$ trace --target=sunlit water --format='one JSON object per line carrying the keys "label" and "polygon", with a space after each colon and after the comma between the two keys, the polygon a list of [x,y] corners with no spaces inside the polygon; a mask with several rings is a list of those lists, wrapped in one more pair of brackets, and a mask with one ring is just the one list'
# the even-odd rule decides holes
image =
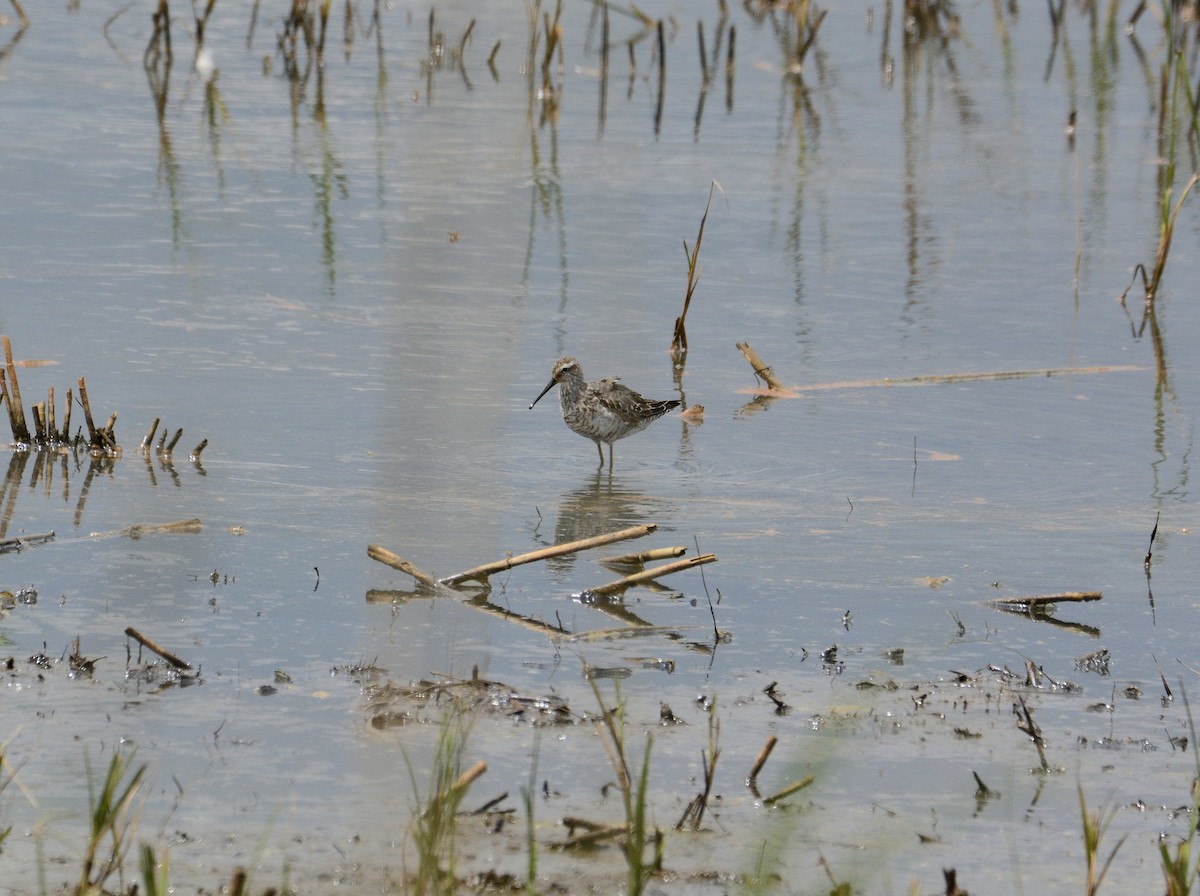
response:
{"label": "sunlit water", "polygon": [[[116,411],[125,456],[89,480],[85,458],[36,477],[32,459],[6,486],[2,537],[56,531],[54,542],[4,556],[2,588],[39,591],[0,621],[0,653],[16,659],[3,696],[5,761],[24,764],[0,803],[2,886],[28,891],[78,878],[88,762],[97,776],[114,748],[134,748],[153,779],[138,835],[169,847],[178,884],[215,888],[239,863],[310,893],[397,880],[412,795],[409,762],[423,787],[436,726],[378,727],[354,665],[374,663],[393,684],[478,673],[528,696],[560,695],[578,716],[597,709],[583,669],[621,669],[635,753],[654,732],[655,823],[669,829],[696,790],[708,722],[695,699],[715,696],[723,725],[712,834],[668,837],[667,864],[680,872],[754,871],[767,833],[795,836],[782,858],[796,892],[829,889],[816,861],[880,891],[941,888],[940,868],[957,866],[963,887],[1075,893],[1084,879],[1076,785],[1119,808],[1111,835],[1132,834],[1111,874],[1129,893],[1158,885],[1157,834],[1185,829],[1165,808],[1186,804],[1195,761],[1167,739],[1187,734],[1180,684],[1191,684],[1197,625],[1189,480],[1195,401],[1197,215],[1183,208],[1158,304],[1159,343],[1114,300],[1157,244],[1159,24],[1147,13],[1133,38],[1070,10],[1055,43],[1044,10],[963,6],[960,34],[905,46],[898,17],[856,6],[830,9],[800,78],[785,75],[784,18],[732,11],[737,53],[731,87],[720,63],[702,97],[694,9],[648,5],[669,23],[661,122],[653,34],[626,48],[642,26],[618,13],[602,106],[598,21],[586,3],[563,10],[564,66],[557,108],[537,97],[541,71],[526,72],[526,11],[436,7],[447,54],[430,70],[427,7],[383,9],[376,31],[362,3],[347,59],[339,11],[322,77],[290,78],[275,45],[282,21],[221,7],[206,31],[213,79],[189,69],[194,46],[180,17],[161,118],[141,63],[150,15],[131,8],[104,30],[109,10],[40,8],[27,31],[0,27],[1,326],[19,358],[57,362],[19,370],[26,405],[85,379],[98,417]],[[440,575],[577,537],[651,522],[652,538],[493,576],[492,605],[578,633],[628,624],[572,596],[616,577],[596,556],[670,544],[718,554],[717,564],[626,593],[624,611],[670,632],[610,641],[559,640],[452,599],[389,599],[413,583],[365,555],[377,543]],[[553,843],[562,814],[620,817],[597,793],[613,772],[591,725],[538,729],[498,712],[477,717],[467,755],[490,763],[468,804],[507,792],[513,809],[538,751],[539,839]],[[527,410],[562,354],[651,396],[705,405],[701,426],[669,417],[617,446],[614,471],[595,471],[595,448],[562,425],[553,396]],[[125,681],[127,625],[201,667],[201,684],[164,690]],[[1104,601],[1058,610],[1075,628],[1030,622],[986,607],[989,598],[1071,590],[1103,591]],[[768,735],[781,738],[760,787],[814,773],[816,782],[781,815],[758,807],[742,782]],[[677,386],[667,348],[712,182],[687,354]],[[749,341],[789,386],[843,385],[758,403],[736,342]],[[521,835],[472,837],[462,867],[525,870]],[[74,638],[97,665],[90,681],[30,667],[32,654],[66,655]],[[1057,775],[1030,775],[1038,756],[1011,713],[1018,692],[1033,709]],[[171,466],[135,450],[154,417],[185,431]],[[548,859],[552,873],[621,877],[613,849],[593,859]],[[200,534],[89,535],[191,517],[203,521]],[[1080,695],[1024,687],[1026,657]],[[889,386],[880,381],[1003,371],[1031,376]],[[1075,659],[1106,647],[1110,676],[1074,668]],[[973,770],[1001,795],[977,807]],[[1151,581],[1141,564],[1159,512]],[[707,48],[716,44],[716,9],[704,9]],[[475,14],[463,68],[451,57]],[[659,728],[660,701],[688,725]],[[763,690],[773,681],[790,710],[780,715]],[[952,672],[980,673],[976,688],[956,688]],[[204,437],[210,441],[197,466],[185,456]],[[730,639],[712,650],[713,617]],[[1177,695],[1164,709],[1160,670]],[[400,707],[437,721],[436,706]]]}

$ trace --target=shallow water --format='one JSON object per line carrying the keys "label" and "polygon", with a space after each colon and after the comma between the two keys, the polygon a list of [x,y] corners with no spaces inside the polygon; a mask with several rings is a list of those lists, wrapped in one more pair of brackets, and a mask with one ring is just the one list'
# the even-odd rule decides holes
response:
{"label": "shallow water", "polygon": [[[182,19],[161,121],[140,62],[150,17],[131,8],[103,32],[110,11],[44,9],[14,44],[15,22],[0,27],[0,210],[0,324],[19,358],[56,362],[19,371],[26,404],[85,375],[97,417],[116,411],[124,457],[93,475],[73,456],[37,478],[28,462],[6,485],[2,537],[55,530],[54,542],[4,556],[1,587],[39,592],[2,619],[6,759],[25,764],[0,803],[2,885],[22,894],[78,876],[88,761],[98,770],[115,747],[134,748],[153,776],[139,834],[169,847],[178,886],[214,888],[243,863],[262,885],[305,880],[304,891],[381,890],[400,877],[414,768],[423,786],[436,725],[375,726],[385,710],[437,722],[439,705],[379,698],[378,685],[478,673],[526,696],[559,695],[579,718],[597,709],[584,669],[620,670],[635,748],[652,731],[655,823],[669,829],[696,790],[707,719],[696,698],[715,696],[722,724],[717,817],[706,835],[668,835],[666,858],[684,888],[735,888],[700,873],[754,870],[765,836],[791,834],[782,859],[794,892],[829,888],[817,861],[873,890],[940,889],[942,867],[959,867],[961,885],[1073,893],[1084,879],[1076,785],[1118,809],[1109,837],[1128,833],[1109,886],[1134,892],[1158,884],[1157,835],[1180,832],[1196,761],[1167,738],[1188,734],[1181,696],[1196,667],[1190,460],[1194,426],[1197,216],[1184,206],[1157,307],[1158,342],[1113,301],[1157,243],[1157,81],[1161,28],[1147,13],[1133,39],[1072,9],[1055,46],[1042,10],[962,6],[959,34],[904,47],[887,7],[831,9],[800,80],[785,74],[777,19],[732,10],[737,52],[732,94],[717,76],[701,102],[694,9],[645,7],[670,21],[661,123],[651,39],[637,41],[632,84],[625,45],[641,28],[616,13],[602,121],[597,29],[585,3],[564,8],[564,70],[557,113],[549,115],[524,67],[528,31],[521,7],[480,10],[437,6],[449,49],[476,15],[464,69],[426,67],[428,8],[383,8],[376,32],[363,5],[348,59],[339,41],[319,78],[289,79],[274,43],[281,21],[219,9],[206,35],[219,74],[207,84],[192,70]],[[470,825],[462,868],[525,870],[519,794],[537,752],[539,840],[558,841],[563,814],[619,818],[616,801],[596,796],[613,773],[592,725],[536,727],[502,708],[477,714],[467,755],[490,762],[468,805],[505,792],[517,816],[500,835]],[[717,553],[720,562],[626,594],[623,609],[670,632],[610,640],[561,640],[455,599],[399,598],[412,581],[365,556],[378,543],[437,574],[644,521],[659,525],[652,538],[493,576],[491,605],[579,633],[628,623],[573,596],[615,577],[595,557],[668,544]],[[559,355],[650,395],[705,405],[701,426],[671,416],[617,446],[614,471],[596,471],[594,447],[565,428],[551,399],[527,410]],[[128,625],[201,667],[200,684],[162,689],[125,679]],[[1103,601],[1058,610],[1074,629],[995,612],[987,599],[1071,590],[1102,590]],[[713,181],[685,367],[676,381],[666,350],[686,286],[686,261]],[[745,772],[770,733],[781,738],[762,790],[812,772],[817,781],[785,810],[764,810],[744,787]],[[619,879],[616,850],[578,859],[543,850],[548,878]],[[761,401],[736,341],[749,341],[797,396]],[[1038,757],[1011,714],[1016,693],[1031,705],[1059,774],[1032,775]],[[185,431],[172,465],[135,450],[153,418]],[[60,662],[39,676],[26,657],[64,655],[77,635],[95,674],[71,680]],[[90,535],[192,517],[199,534]],[[1026,657],[1082,693],[1024,686]],[[1007,371],[1033,375],[904,385],[908,378]],[[1109,675],[1075,669],[1076,657],[1108,649]],[[1001,795],[976,806],[974,771]],[[763,690],[774,680],[789,709],[780,716]],[[1159,513],[1151,580],[1141,562]],[[708,597],[728,642],[713,648]],[[659,727],[660,701],[688,724]],[[198,466],[185,456],[203,437],[210,441]],[[1079,113],[1074,142],[1063,131],[1071,107]],[[1160,671],[1177,696],[1164,708]]]}

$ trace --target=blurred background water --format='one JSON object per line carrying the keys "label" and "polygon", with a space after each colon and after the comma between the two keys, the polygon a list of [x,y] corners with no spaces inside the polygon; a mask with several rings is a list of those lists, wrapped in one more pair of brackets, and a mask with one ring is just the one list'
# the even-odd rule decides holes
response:
{"label": "blurred background water", "polygon": [[[42,475],[16,461],[5,490],[3,537],[55,530],[54,543],[4,555],[2,588],[39,591],[0,622],[0,651],[17,659],[5,689],[3,742],[30,796],[6,790],[0,816],[16,826],[0,857],[4,885],[21,894],[71,878],[82,835],[86,769],[133,745],[156,781],[142,823],[169,845],[179,885],[213,887],[238,863],[259,867],[264,886],[293,868],[319,893],[346,883],[381,890],[397,870],[412,790],[405,762],[422,770],[436,726],[375,729],[356,667],[373,663],[391,683],[479,673],[524,693],[562,696],[579,715],[595,709],[585,667],[619,668],[639,743],[666,701],[689,726],[656,733],[660,825],[669,826],[692,791],[707,718],[695,698],[716,695],[722,720],[724,824],[711,838],[669,840],[668,861],[692,870],[752,868],[770,820],[743,791],[744,771],[771,732],[797,770],[817,773],[810,804],[781,825],[805,836],[786,861],[799,891],[823,886],[819,853],[842,875],[939,888],[941,866],[1048,893],[1074,890],[1082,879],[1076,781],[1119,808],[1113,831],[1132,835],[1112,876],[1133,891],[1158,881],[1157,834],[1177,832],[1196,763],[1168,739],[1188,734],[1182,706],[1159,704],[1163,681],[1191,681],[1198,616],[1189,480],[1197,377],[1197,213],[1185,202],[1149,326],[1136,287],[1126,309],[1115,299],[1157,248],[1162,169],[1159,76],[1169,51],[1157,6],[1126,29],[1135,4],[1065,4],[1057,20],[1029,4],[843,4],[829,9],[801,65],[796,22],[784,7],[642,3],[667,49],[661,83],[655,27],[614,6],[605,69],[599,7],[579,1],[561,8],[561,52],[543,73],[548,8],[501,4],[408,4],[336,3],[321,66],[300,42],[289,52],[283,6],[215,7],[198,67],[192,16],[173,10],[173,63],[146,61],[152,8],[53,3],[0,26],[0,326],[19,358],[54,362],[20,370],[26,405],[85,376],[98,417],[116,411],[124,456],[89,476],[87,458],[71,457]],[[378,600],[413,583],[365,554],[377,542],[441,576],[513,553],[647,521],[660,530],[631,549],[676,544],[718,554],[719,563],[626,594],[624,608],[676,635],[564,644],[455,600]],[[552,397],[527,410],[562,354],[651,396],[705,406],[701,425],[670,416],[617,447],[614,470],[596,470],[594,448],[564,427]],[[578,633],[622,622],[571,596],[615,577],[586,554],[493,577],[492,604]],[[589,725],[544,735],[538,772],[572,804],[591,805],[611,771]],[[527,777],[535,729],[501,715],[476,721],[472,754],[489,759],[488,791],[516,793]],[[134,626],[203,668],[202,685],[160,691],[125,680],[125,627]],[[1059,612],[1077,628],[995,613],[986,599],[1067,590],[1102,590],[1104,601]],[[682,369],[666,354],[700,223],[713,183]],[[1061,774],[1030,775],[1037,756],[1009,716],[1016,691],[1031,700]],[[67,653],[74,637],[97,663],[90,681],[32,673],[26,657]],[[737,342],[748,340],[797,395],[761,401]],[[185,432],[171,466],[135,450],[154,417]],[[93,538],[89,534],[186,518],[202,520],[200,534]],[[1026,658],[1082,694],[1023,688]],[[1180,137],[1176,198],[1194,165],[1194,134]],[[973,770],[1005,797],[977,808]],[[1102,676],[1074,662],[1103,647],[1112,659]],[[761,691],[775,680],[791,709],[779,716]],[[728,640],[712,650],[711,596]],[[985,682],[959,698],[952,669]],[[1152,581],[1141,565],[1158,514]],[[1186,59],[1194,57],[1195,25],[1181,24]],[[484,840],[465,864],[497,861]],[[549,841],[560,805],[540,809]],[[914,852],[914,827],[941,837]],[[209,441],[198,465],[184,459],[201,437]]]}

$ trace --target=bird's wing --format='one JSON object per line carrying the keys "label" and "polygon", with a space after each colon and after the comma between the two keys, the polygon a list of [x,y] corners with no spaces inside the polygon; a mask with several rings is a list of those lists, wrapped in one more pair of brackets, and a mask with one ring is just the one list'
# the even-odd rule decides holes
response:
{"label": "bird's wing", "polygon": [[631,389],[617,382],[618,377],[606,377],[596,383],[596,392],[597,398],[602,407],[615,416],[631,424],[643,421],[654,402],[650,401]]}

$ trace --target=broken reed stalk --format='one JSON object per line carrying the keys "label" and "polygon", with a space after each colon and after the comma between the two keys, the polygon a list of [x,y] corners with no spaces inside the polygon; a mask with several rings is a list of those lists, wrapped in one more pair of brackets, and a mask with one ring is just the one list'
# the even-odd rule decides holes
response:
{"label": "broken reed stalk", "polygon": [[586,594],[594,596],[608,594],[624,590],[635,585],[654,580],[663,576],[716,561],[716,555],[711,553],[662,565],[626,576],[619,580],[595,588],[587,589]]}
{"label": "broken reed stalk", "polygon": [[189,459],[195,461],[199,460],[201,454],[208,445],[208,440],[206,437],[197,445],[189,455]]}
{"label": "broken reed stalk", "polygon": [[439,583],[433,576],[417,568],[400,556],[378,545],[369,545],[367,551],[368,557],[407,574],[420,583],[435,589]]}
{"label": "broken reed stalk", "polygon": [[776,793],[763,799],[763,804],[768,806],[780,801],[807,787],[813,783],[815,779],[813,775],[809,775],[804,778],[794,782],[788,785]]}
{"label": "broken reed stalk", "polygon": [[0,540],[0,553],[15,551],[19,551],[29,545],[42,544],[51,541],[55,538],[55,531],[45,533],[28,535],[5,539]]}
{"label": "broken reed stalk", "polygon": [[550,547],[512,557],[508,557],[440,579],[441,584],[455,586],[469,580],[475,580],[485,584],[488,576],[525,564],[581,551],[621,541],[644,537],[657,529],[657,524],[645,524],[625,529]]}
{"label": "broken reed stalk", "polygon": [[702,83],[707,86],[709,79],[709,72],[705,41],[703,21],[698,19],[697,24],[698,46],[699,59],[701,67]]}
{"label": "broken reed stalk", "polygon": [[80,377],[77,384],[79,389],[80,402],[85,414],[85,421],[88,429],[89,437],[89,444],[95,447],[99,444],[97,431],[92,416],[84,378]]}
{"label": "broken reed stalk", "polygon": [[651,561],[681,557],[686,553],[687,548],[683,546],[675,546],[606,557],[599,559],[601,563],[612,566],[625,566],[641,564]]}
{"label": "broken reed stalk", "polygon": [[1044,742],[1040,728],[1035,722],[1023,696],[1018,694],[1019,708],[1017,726],[1023,733],[1027,734],[1035,745],[1043,771],[1048,771],[1050,767],[1047,760],[1044,749]]}
{"label": "broken reed stalk", "polygon": [[165,453],[169,454],[172,453],[176,445],[180,439],[183,431],[182,428],[178,428],[171,440],[165,447]]}
{"label": "broken reed stalk", "polygon": [[61,434],[63,442],[71,442],[70,427],[73,399],[73,391],[69,388],[66,394],[63,423]]}
{"label": "broken reed stalk", "polygon": [[748,343],[737,343],[736,346],[752,368],[755,376],[765,382],[770,389],[778,391],[785,391],[786,387],[778,380],[773,371]]}
{"label": "broken reed stalk", "polygon": [[2,336],[2,341],[9,384],[8,396],[10,421],[14,439],[19,443],[30,443],[30,436],[26,421],[15,364],[12,355],[11,342],[8,336]]}
{"label": "broken reed stalk", "polygon": [[159,524],[136,524],[120,529],[89,533],[88,538],[92,540],[115,537],[126,537],[137,539],[149,534],[196,534],[202,530],[202,523],[199,517]]}
{"label": "broken reed stalk", "polygon": [[190,664],[160,646],[142,634],[132,627],[127,627],[124,632],[128,637],[132,638],[140,644],[158,655],[178,670],[191,672],[193,668]]}
{"label": "broken reed stalk", "polygon": [[754,764],[747,779],[747,783],[751,788],[755,787],[756,780],[758,775],[766,763],[777,743],[777,736],[771,735],[759,752]]}
{"label": "broken reed stalk", "polygon": [[149,430],[141,443],[141,449],[144,451],[148,449],[158,428],[161,419],[157,417],[153,420]]}
{"label": "broken reed stalk", "polygon": [[1066,592],[1044,595],[1035,595],[993,599],[988,602],[990,606],[1003,609],[1020,610],[1027,610],[1046,607],[1061,602],[1082,602],[1097,601],[1102,599],[1102,592],[1095,591],[1091,592]]}

